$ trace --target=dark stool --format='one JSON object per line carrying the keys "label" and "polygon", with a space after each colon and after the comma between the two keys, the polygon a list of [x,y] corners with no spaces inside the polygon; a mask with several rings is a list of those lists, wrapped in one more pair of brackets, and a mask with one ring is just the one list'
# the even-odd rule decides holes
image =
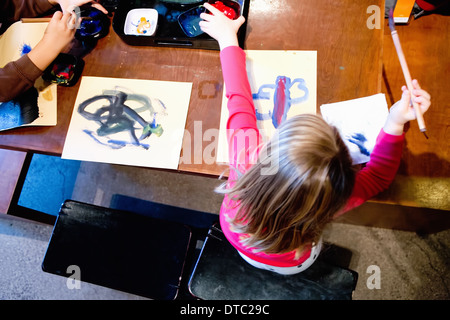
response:
{"label": "dark stool", "polygon": [[68,277],[72,275],[68,268],[73,265],[77,266],[80,271],[80,280],[158,300],[170,300],[175,299],[180,288],[181,277],[183,270],[191,236],[191,229],[185,225],[141,215],[135,213],[95,206],[74,201],[66,200],[59,213],[42,265],[44,271]]}
{"label": "dark stool", "polygon": [[353,271],[327,263],[320,256],[310,268],[298,274],[285,276],[253,267],[243,260],[237,251],[226,239],[218,224],[215,224],[210,230],[203,247],[199,258],[189,281],[189,290],[196,297],[207,300],[333,300],[350,300],[357,281],[357,273]]}

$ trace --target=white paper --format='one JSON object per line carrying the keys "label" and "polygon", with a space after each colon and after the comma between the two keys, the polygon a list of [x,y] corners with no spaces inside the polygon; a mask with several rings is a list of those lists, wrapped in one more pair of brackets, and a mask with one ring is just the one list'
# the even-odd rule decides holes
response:
{"label": "white paper", "polygon": [[[262,117],[271,118],[267,120],[258,120],[258,127],[264,140],[270,139],[276,129],[272,121],[271,115],[273,114],[274,110],[275,99],[274,94],[277,87],[277,77],[282,76],[287,78],[290,83],[286,86],[288,90],[287,98],[288,102],[284,110],[287,119],[295,115],[308,113],[315,114],[317,106],[316,98],[317,84],[317,51],[311,51],[251,50],[246,50],[246,59],[247,73],[249,80],[250,86],[254,95],[254,102],[255,108]],[[227,99],[225,95],[226,89],[224,86],[223,94],[220,125],[220,130],[216,162],[221,163],[228,163],[228,147],[226,137],[226,123],[228,118]]]}
{"label": "white paper", "polygon": [[23,23],[19,21],[10,26],[0,37],[0,67],[2,67],[10,61],[14,61],[20,58],[22,54],[22,49],[25,44],[33,49],[40,40],[41,40],[48,25],[49,22]]}
{"label": "white paper", "polygon": [[[177,169],[180,157],[185,125],[192,87],[192,83],[146,80],[109,78],[99,77],[82,77],[63,151],[62,158],[89,161],[171,169]],[[144,131],[142,125],[124,112],[116,114],[118,121],[110,123],[107,128],[112,129],[131,121],[133,125],[133,131],[139,140],[138,145],[132,137],[130,129],[124,129],[114,133],[102,133],[100,120],[104,124],[112,113],[109,100],[102,99],[89,104],[81,113],[78,109],[80,104],[93,97],[105,94],[115,96],[119,91],[127,94],[128,98],[124,104],[134,110],[147,123],[152,123],[154,118],[156,124],[161,125],[163,132],[159,137],[156,133],[152,133],[146,138],[141,138]],[[130,99],[132,95],[139,95],[148,99],[152,105],[153,113],[141,102]],[[99,110],[101,118],[92,120],[86,118],[86,113],[95,114]],[[103,111],[103,107],[110,108]]]}
{"label": "white paper", "polygon": [[[48,23],[23,23],[19,21],[10,26],[0,38],[0,67],[4,67],[9,62],[18,60],[21,57],[24,46],[27,46],[33,49],[42,38],[47,27]],[[31,123],[11,126],[7,128],[0,124],[0,128],[5,129],[10,129],[19,126],[55,126],[57,123],[57,84],[46,84],[40,76],[35,83],[35,87],[39,93],[38,101],[39,113],[39,117]],[[5,112],[5,108],[1,109]]]}
{"label": "white paper", "polygon": [[380,93],[375,95],[346,101],[322,105],[320,109],[322,116],[328,123],[337,127],[350,152],[354,164],[358,164],[368,162],[370,158],[370,154],[373,150],[378,135],[385,122],[388,115],[388,108],[385,95]]}

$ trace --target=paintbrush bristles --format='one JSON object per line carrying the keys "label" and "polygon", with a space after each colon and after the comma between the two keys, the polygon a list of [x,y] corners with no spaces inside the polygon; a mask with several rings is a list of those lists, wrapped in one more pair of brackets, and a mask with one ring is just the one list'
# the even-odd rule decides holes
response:
{"label": "paintbrush bristles", "polygon": [[392,7],[389,11],[389,25],[391,32],[394,32],[395,30],[395,25],[393,17],[393,10]]}

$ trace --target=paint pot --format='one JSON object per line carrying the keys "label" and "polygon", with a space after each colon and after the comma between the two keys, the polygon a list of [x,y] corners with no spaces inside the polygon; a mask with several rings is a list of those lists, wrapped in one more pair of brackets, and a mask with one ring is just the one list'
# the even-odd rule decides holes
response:
{"label": "paint pot", "polygon": [[42,76],[43,80],[50,82],[55,83],[62,86],[73,86],[77,82],[81,75],[82,71],[84,67],[84,63],[83,59],[75,57],[77,56],[64,53],[60,53],[54,61],[47,67]]}
{"label": "paint pot", "polygon": [[75,33],[75,37],[79,40],[84,41],[97,40],[107,35],[109,31],[110,21],[107,15],[97,9],[93,7],[82,7],[81,12],[80,11],[82,20],[79,27]]}
{"label": "paint pot", "polygon": [[209,0],[208,3],[214,6],[221,11],[228,17],[234,20],[236,20],[241,14],[241,6],[238,2],[231,0]]}
{"label": "paint pot", "polygon": [[181,27],[185,34],[189,37],[195,37],[200,35],[204,32],[200,29],[199,22],[203,20],[200,18],[200,14],[206,11],[203,5],[201,5],[190,9],[180,14],[178,18],[178,21]]}
{"label": "paint pot", "polygon": [[158,11],[154,9],[140,8],[129,10],[126,18],[124,26],[124,35],[147,36],[153,36],[156,31],[158,20]]}

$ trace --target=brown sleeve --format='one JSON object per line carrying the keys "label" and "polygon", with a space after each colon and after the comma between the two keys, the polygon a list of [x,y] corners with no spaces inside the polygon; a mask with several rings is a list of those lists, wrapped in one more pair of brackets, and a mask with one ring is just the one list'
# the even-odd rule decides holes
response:
{"label": "brown sleeve", "polygon": [[19,20],[24,17],[35,17],[47,12],[54,7],[47,0],[2,0],[0,4],[0,23],[11,23]]}
{"label": "brown sleeve", "polygon": [[29,58],[27,54],[18,59],[5,65],[4,68],[0,68],[0,102],[4,102],[13,99],[18,95],[31,87],[39,76],[41,76],[43,72],[38,68],[34,64]]}
{"label": "brown sleeve", "polygon": [[[41,70],[37,68],[26,54],[16,61],[10,62],[0,69],[0,102],[9,101],[32,86],[37,78],[42,74]],[[35,17],[47,12],[54,6],[47,0],[2,0],[0,3],[0,23],[8,24],[17,21],[23,17]]]}

